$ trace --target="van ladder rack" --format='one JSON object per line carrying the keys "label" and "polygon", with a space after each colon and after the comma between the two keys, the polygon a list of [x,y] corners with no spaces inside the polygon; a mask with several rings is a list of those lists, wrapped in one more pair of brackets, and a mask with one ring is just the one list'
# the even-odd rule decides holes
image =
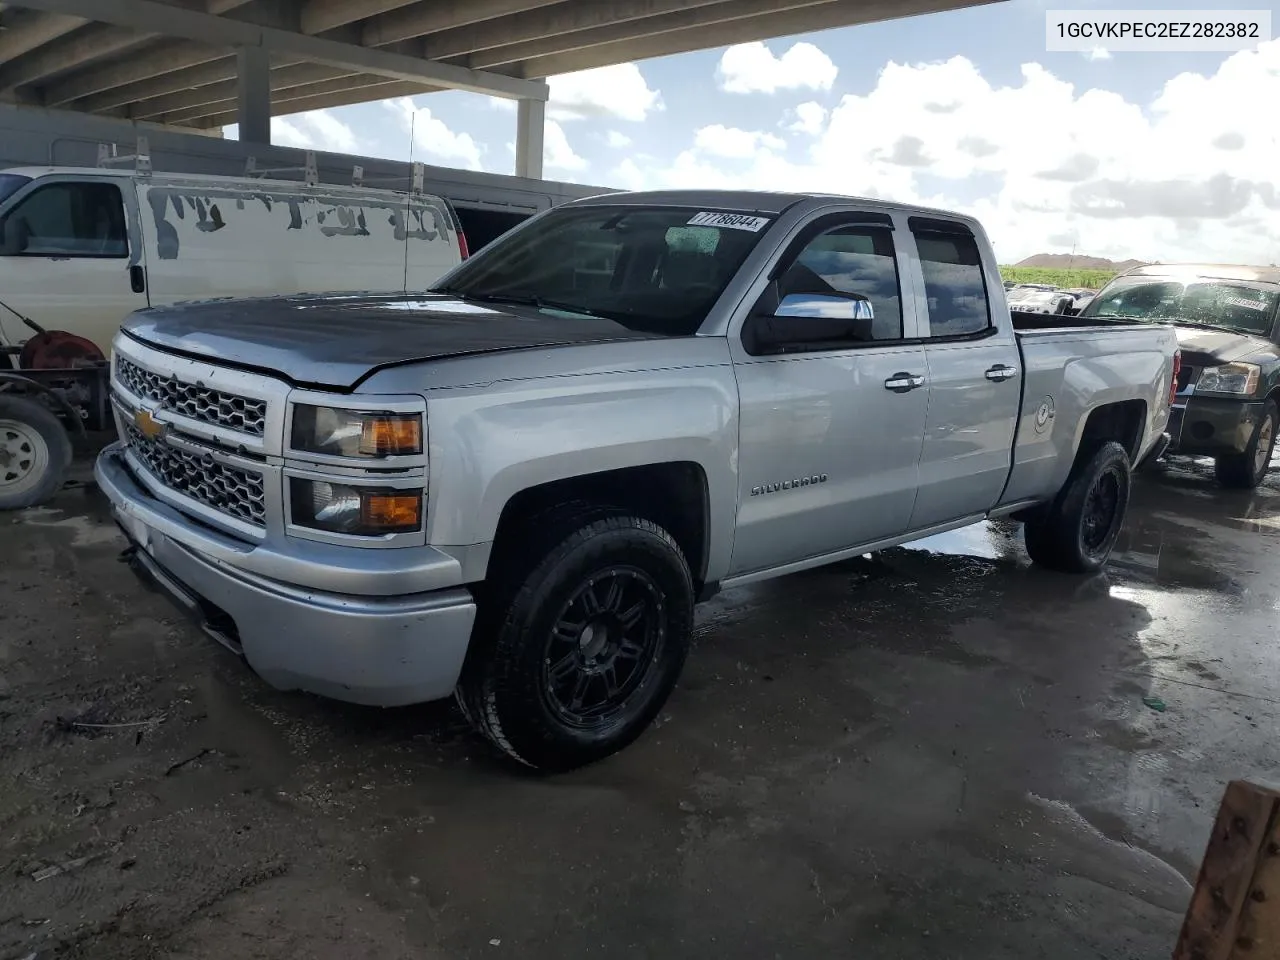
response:
{"label": "van ladder rack", "polygon": [[138,174],[144,176],[149,176],[152,172],[152,162],[149,150],[149,139],[145,136],[139,136],[136,141],[135,154],[119,155],[117,144],[113,143],[98,143],[97,167],[106,168],[116,164],[133,163]]}
{"label": "van ladder rack", "polygon": [[315,151],[307,151],[305,165],[300,167],[285,167],[261,169],[257,167],[256,157],[252,156],[248,157],[245,168],[245,177],[267,178],[277,174],[302,172],[307,186],[317,186],[319,182],[318,167]]}
{"label": "van ladder rack", "polygon": [[360,165],[354,165],[352,183],[356,187],[370,185],[398,185],[403,183],[407,178],[410,182],[410,191],[415,195],[422,195],[425,191],[425,164],[416,161],[411,164],[411,174],[410,178],[400,177],[387,177],[368,179],[364,178],[364,168]]}

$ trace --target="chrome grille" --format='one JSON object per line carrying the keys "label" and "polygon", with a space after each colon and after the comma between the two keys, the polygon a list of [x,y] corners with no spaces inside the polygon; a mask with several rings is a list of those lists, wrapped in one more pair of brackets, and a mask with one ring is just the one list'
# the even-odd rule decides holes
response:
{"label": "chrome grille", "polygon": [[116,357],[116,371],[118,380],[133,394],[154,401],[175,412],[197,421],[260,437],[264,435],[267,409],[267,402],[193,384],[146,370],[123,357]]}
{"label": "chrome grille", "polygon": [[125,422],[123,426],[127,444],[155,478],[167,487],[200,503],[242,521],[258,526],[265,526],[265,509],[263,475],[217,462],[210,457],[184,451],[164,443],[149,441],[133,426]]}

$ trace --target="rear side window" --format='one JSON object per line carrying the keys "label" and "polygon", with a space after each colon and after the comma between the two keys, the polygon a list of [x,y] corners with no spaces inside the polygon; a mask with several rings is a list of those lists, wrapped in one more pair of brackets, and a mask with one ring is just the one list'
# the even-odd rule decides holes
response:
{"label": "rear side window", "polygon": [[128,243],[122,196],[115,184],[60,182],[39,188],[21,200],[5,218],[3,224],[7,243],[15,246],[7,252],[28,256],[97,258],[123,258],[128,256]]}
{"label": "rear side window", "polygon": [[992,324],[980,252],[976,240],[970,234],[921,232],[915,235],[925,286],[930,323],[930,337],[937,338],[973,335],[987,330]]}

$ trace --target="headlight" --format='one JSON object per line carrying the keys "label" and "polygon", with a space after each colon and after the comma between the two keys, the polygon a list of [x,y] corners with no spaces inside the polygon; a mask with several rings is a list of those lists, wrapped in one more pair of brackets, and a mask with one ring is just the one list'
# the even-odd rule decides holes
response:
{"label": "headlight", "polygon": [[1260,374],[1260,366],[1248,363],[1231,363],[1220,366],[1204,368],[1196,383],[1196,392],[1223,393],[1227,394],[1252,395],[1256,391]]}
{"label": "headlight", "polygon": [[294,450],[349,458],[372,459],[392,456],[421,454],[423,449],[422,415],[349,410],[300,404],[294,407],[290,446]]}
{"label": "headlight", "polygon": [[423,490],[385,489],[292,478],[290,492],[292,522],[297,525],[328,532],[360,536],[374,536],[418,531],[422,528]]}

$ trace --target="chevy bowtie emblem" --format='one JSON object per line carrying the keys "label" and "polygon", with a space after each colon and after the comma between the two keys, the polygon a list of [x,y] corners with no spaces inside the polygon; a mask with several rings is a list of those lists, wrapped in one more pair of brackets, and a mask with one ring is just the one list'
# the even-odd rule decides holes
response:
{"label": "chevy bowtie emblem", "polygon": [[167,426],[154,418],[150,411],[139,409],[134,413],[134,424],[138,431],[146,438],[153,441],[158,440],[165,432]]}

